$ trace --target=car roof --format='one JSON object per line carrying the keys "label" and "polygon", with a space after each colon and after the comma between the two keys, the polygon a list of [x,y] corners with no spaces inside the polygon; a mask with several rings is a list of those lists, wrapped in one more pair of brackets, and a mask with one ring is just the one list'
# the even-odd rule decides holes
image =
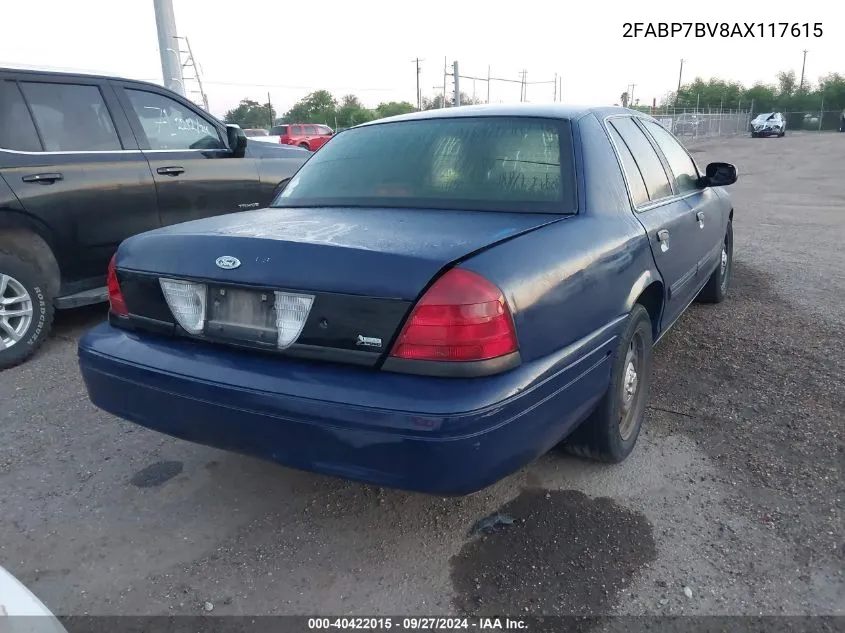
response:
{"label": "car roof", "polygon": [[355,127],[362,127],[381,124],[387,122],[467,117],[496,117],[501,116],[535,118],[548,118],[574,121],[592,113],[601,118],[609,115],[618,114],[638,115],[651,118],[648,114],[626,108],[611,106],[584,106],[557,104],[489,104],[453,107],[429,110],[388,117],[361,124]]}
{"label": "car roof", "polygon": [[70,79],[76,78],[84,80],[96,79],[107,80],[114,80],[146,86],[152,86],[160,89],[164,86],[155,83],[127,78],[122,76],[80,71],[66,71],[43,69],[36,69],[23,67],[5,66],[0,66],[0,72],[11,72],[18,74],[30,75],[36,78],[60,77]]}

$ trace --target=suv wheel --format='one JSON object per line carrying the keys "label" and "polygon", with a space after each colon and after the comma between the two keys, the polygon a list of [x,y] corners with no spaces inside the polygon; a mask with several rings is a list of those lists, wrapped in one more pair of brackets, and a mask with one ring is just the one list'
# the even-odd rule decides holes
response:
{"label": "suv wheel", "polygon": [[0,369],[6,369],[22,363],[38,350],[51,330],[54,313],[53,299],[41,271],[31,264],[7,253],[0,253]]}

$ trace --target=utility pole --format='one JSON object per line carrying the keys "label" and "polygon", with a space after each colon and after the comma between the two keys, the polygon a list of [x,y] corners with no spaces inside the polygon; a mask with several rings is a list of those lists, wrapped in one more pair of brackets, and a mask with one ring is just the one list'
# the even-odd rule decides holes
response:
{"label": "utility pole", "polygon": [[557,96],[558,80],[558,76],[556,72],[555,75],[555,82],[554,91],[553,102],[557,102]]}
{"label": "utility pole", "polygon": [[808,51],[805,49],[803,52],[803,56],[801,76],[799,86],[799,91],[803,89],[804,78],[805,76],[805,72],[806,56]]}
{"label": "utility pole", "polygon": [[488,65],[487,86],[487,98],[486,103],[489,104],[490,102],[490,98],[491,76],[491,67],[492,66]]}
{"label": "utility pole", "polygon": [[526,89],[526,82],[527,70],[523,70],[520,74],[521,74],[521,87],[520,102],[524,102],[526,97],[527,90]]}
{"label": "utility pole", "polygon": [[460,97],[460,86],[459,65],[458,61],[454,61],[453,64],[454,90],[454,106],[458,108],[461,104]]}
{"label": "utility pole", "polygon": [[420,87],[420,73],[421,71],[420,66],[420,62],[425,60],[418,59],[412,60],[416,65],[416,88],[417,106],[418,110],[422,110],[421,96]]}
{"label": "utility pole", "polygon": [[268,95],[268,115],[271,129],[274,125],[274,119],[270,93],[268,92],[267,97]]}
{"label": "utility pole", "polygon": [[681,88],[682,82],[683,65],[685,60],[681,58],[680,63],[680,69],[679,73],[678,86],[676,91],[675,106],[676,108],[677,106],[679,93]]}
{"label": "utility pole", "polygon": [[635,88],[637,84],[631,84],[631,89],[629,99],[630,104],[633,106],[635,102],[634,101],[634,88]]}
{"label": "utility pole", "polygon": [[172,90],[185,97],[184,83],[178,45],[174,10],[173,12],[172,0],[153,0],[155,13],[164,87]]}
{"label": "utility pole", "polygon": [[443,83],[442,104],[442,109],[447,107],[446,103],[447,97],[446,98],[447,92],[447,70],[448,66],[447,59],[444,55]]}

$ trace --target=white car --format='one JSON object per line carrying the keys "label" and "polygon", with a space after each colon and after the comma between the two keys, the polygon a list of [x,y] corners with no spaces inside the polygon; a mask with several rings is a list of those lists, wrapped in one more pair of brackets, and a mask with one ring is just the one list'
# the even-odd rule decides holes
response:
{"label": "white car", "polygon": [[[67,631],[49,609],[30,591],[19,581],[5,569],[0,566],[0,630],[4,633],[67,633]],[[18,616],[43,616],[41,617],[20,617]]]}
{"label": "white car", "polygon": [[785,135],[786,121],[782,113],[776,112],[770,113],[763,113],[756,116],[751,122],[751,136],[755,138],[769,136],[783,137]]}

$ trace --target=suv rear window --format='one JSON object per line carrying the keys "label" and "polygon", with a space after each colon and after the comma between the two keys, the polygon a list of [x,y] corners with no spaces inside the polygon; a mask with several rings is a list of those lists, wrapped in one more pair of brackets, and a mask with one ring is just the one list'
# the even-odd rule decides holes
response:
{"label": "suv rear window", "polygon": [[276,126],[271,129],[271,135],[276,136],[276,135],[281,136],[285,136],[288,132],[288,126]]}
{"label": "suv rear window", "polygon": [[571,132],[568,121],[512,117],[458,117],[374,124],[345,131],[327,144],[306,163],[274,202],[274,206],[355,206],[433,208],[508,211],[570,213],[575,211],[575,187],[573,174]]}

